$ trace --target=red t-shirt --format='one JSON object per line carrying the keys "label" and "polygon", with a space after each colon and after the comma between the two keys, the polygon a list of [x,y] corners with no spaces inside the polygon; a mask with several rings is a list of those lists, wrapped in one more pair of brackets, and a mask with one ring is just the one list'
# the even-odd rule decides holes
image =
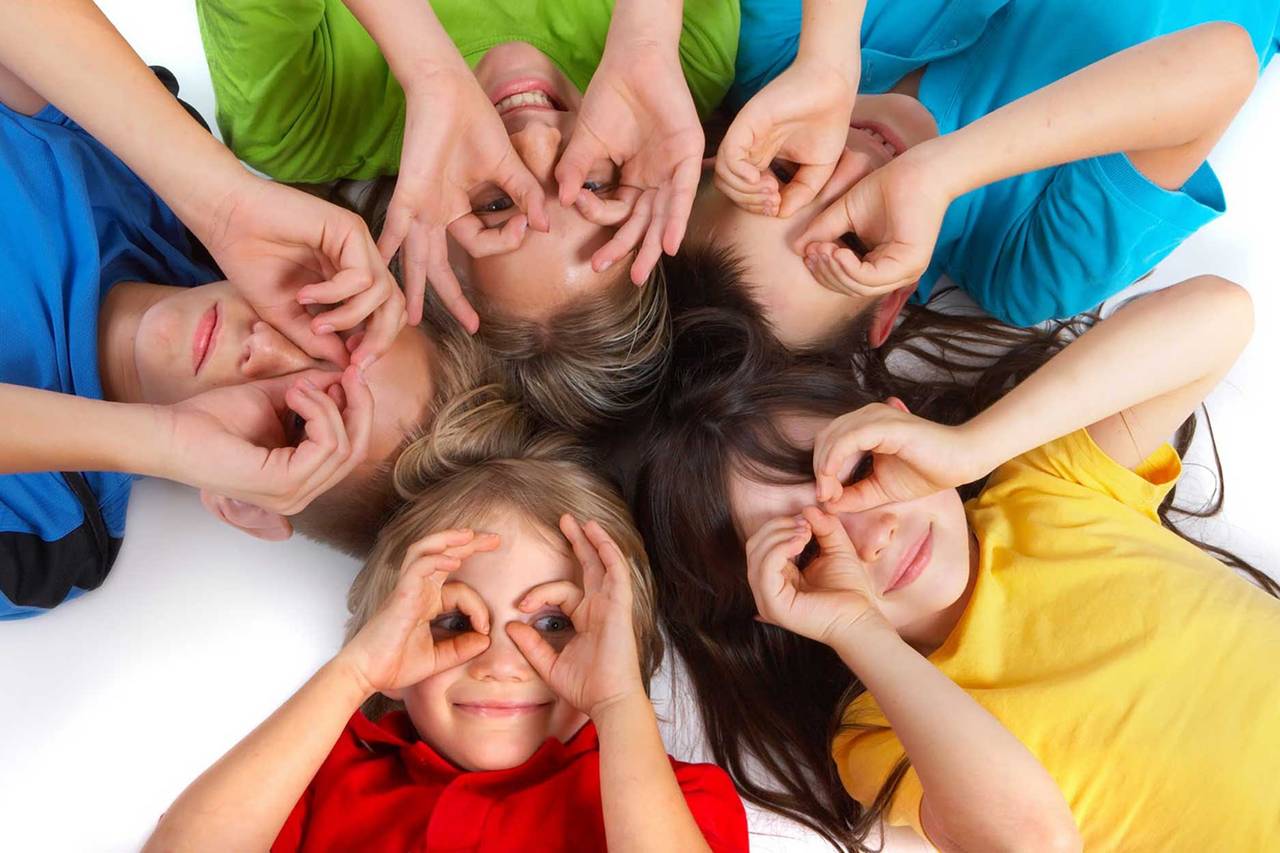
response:
{"label": "red t-shirt", "polygon": [[[458,769],[419,738],[406,712],[389,713],[375,723],[357,711],[285,823],[271,851],[438,851],[475,851],[481,853],[530,849],[606,850],[600,788],[598,736],[590,722],[565,744],[550,738],[524,765],[506,770],[469,772]],[[670,761],[693,816],[713,851],[747,851],[748,838],[744,808],[726,772],[714,765]]]}

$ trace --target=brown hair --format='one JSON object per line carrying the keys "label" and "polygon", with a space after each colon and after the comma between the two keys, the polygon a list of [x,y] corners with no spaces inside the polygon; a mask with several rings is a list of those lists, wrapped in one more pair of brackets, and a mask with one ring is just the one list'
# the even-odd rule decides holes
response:
{"label": "brown hair", "polygon": [[[920,415],[946,424],[961,424],[1002,396],[1090,325],[1092,318],[1063,322],[1046,329],[1014,329],[987,318],[945,315],[913,306],[882,349],[870,349],[863,338],[848,342],[842,351],[790,353],[775,339],[759,313],[740,307],[698,307],[676,317],[671,372],[665,394],[641,436],[629,491],[654,564],[660,613],[669,638],[686,663],[715,761],[727,769],[746,799],[808,825],[837,847],[862,847],[878,823],[906,764],[896,770],[871,807],[865,809],[846,794],[829,751],[843,708],[864,689],[830,648],[758,621],[746,575],[743,548],[731,515],[726,481],[735,470],[764,483],[792,484],[812,481],[812,448],[796,446],[777,426],[780,415],[811,414],[834,417],[894,394]],[[1266,577],[1237,559],[1233,562],[1260,582]],[[961,488],[962,498],[977,494],[982,482]],[[1160,514],[1168,527],[1172,494]],[[1180,451],[1188,437],[1185,425],[1179,436]]]}
{"label": "brown hair", "polygon": [[[402,452],[394,472],[395,489],[407,502],[378,534],[377,541],[348,595],[348,639],[368,621],[393,590],[408,546],[430,532],[455,527],[480,526],[512,511],[563,544],[557,521],[565,512],[600,524],[619,547],[631,567],[634,604],[633,618],[645,686],[661,661],[664,646],[656,625],[653,583],[644,544],[616,488],[596,472],[600,467],[590,452],[564,432],[539,430],[520,406],[499,385],[485,385],[450,401],[438,415],[430,432]],[[391,707],[385,697],[376,697],[365,707],[374,717]]]}

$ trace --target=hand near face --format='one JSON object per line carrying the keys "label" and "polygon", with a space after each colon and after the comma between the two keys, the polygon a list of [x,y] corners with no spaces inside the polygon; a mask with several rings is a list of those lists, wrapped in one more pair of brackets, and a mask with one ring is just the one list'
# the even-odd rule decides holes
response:
{"label": "hand near face", "polygon": [[[234,287],[263,318],[311,356],[343,367],[349,360],[347,349],[336,333],[363,326],[363,340],[349,358],[364,367],[386,352],[406,321],[403,294],[379,254],[364,222],[355,214],[293,188],[247,175],[218,206],[209,233],[200,237]],[[313,317],[305,306],[311,304],[334,306]]]}
{"label": "hand near face", "polygon": [[[864,621],[884,623],[884,618],[876,606],[872,584],[844,528],[836,517],[808,506],[801,517],[780,517],[766,523],[746,543],[748,578],[760,619],[815,641],[831,644],[849,628]],[[812,539],[816,539],[819,554],[802,570],[796,566],[795,559]]]}
{"label": "hand near face", "polygon": [[[489,615],[486,605],[469,586],[448,581],[449,574],[460,567],[465,559],[478,552],[495,550],[500,542],[497,534],[477,534],[471,529],[436,531],[413,544],[407,550],[394,591],[379,610],[344,647],[339,656],[348,663],[367,693],[396,690],[418,683],[432,675],[476,657],[488,647]],[[452,609],[467,617],[472,629],[438,642],[432,635],[432,619]]]}
{"label": "hand near face", "polygon": [[[759,92],[738,113],[722,141],[716,157],[715,185],[740,207],[771,216],[787,217],[816,198],[832,175],[844,151],[858,81],[832,67],[799,59]],[[796,167],[789,183],[781,187],[769,168],[775,158],[785,159]]]}
{"label": "hand near face", "polygon": [[[422,317],[427,281],[448,310],[470,333],[479,328],[479,318],[464,294],[448,260],[446,231],[474,258],[510,251],[520,245],[529,224],[542,232],[548,229],[543,190],[512,147],[505,126],[474,77],[459,58],[456,70],[440,70],[406,87],[406,123],[399,175],[377,246],[385,262],[401,251],[409,321],[416,324]],[[472,211],[471,194],[488,183],[500,188],[525,213],[509,218],[500,229],[486,227]]]}
{"label": "hand near face", "polygon": [[[960,430],[911,415],[900,400],[890,397],[886,404],[874,403],[835,419],[815,437],[813,461],[818,500],[831,512],[861,512],[886,503],[909,501],[977,480],[990,470],[970,450]],[[863,477],[856,475],[863,467],[869,468]],[[852,473],[857,479],[843,486]]]}
{"label": "hand near face", "polygon": [[606,707],[626,698],[644,694],[632,617],[631,571],[626,559],[598,522],[588,522],[584,529],[571,515],[561,518],[561,527],[583,569],[584,585],[581,589],[569,582],[555,582],[535,588],[520,605],[521,610],[529,613],[548,605],[556,605],[570,617],[576,633],[558,653],[532,626],[519,622],[507,623],[508,634],[541,678],[561,697],[594,719]]}
{"label": "hand near face", "polygon": [[[864,297],[879,296],[916,283],[927,268],[951,197],[920,163],[922,156],[914,148],[864,177],[833,204],[817,216],[792,245],[819,282],[830,289]],[[862,258],[837,242],[842,235],[851,232],[869,249]]]}
{"label": "hand near face", "polygon": [[[355,366],[339,374],[316,371],[215,389],[161,409],[169,419],[163,476],[223,496],[248,503],[282,515],[296,514],[343,479],[366,458],[373,422],[373,399],[368,386]],[[298,438],[287,435],[284,425],[294,415],[303,422]]]}
{"label": "hand near face", "polygon": [[[704,142],[703,131],[674,46],[663,47],[643,42],[610,43],[587,89],[575,130],[555,170],[561,205],[577,203],[583,216],[600,225],[621,225],[616,236],[593,255],[592,265],[597,271],[620,259],[639,244],[640,250],[631,268],[631,278],[636,285],[646,281],[663,252],[674,255],[683,240],[699,179]],[[611,205],[594,204],[580,192],[592,165],[605,158],[621,166],[621,185],[634,191]]]}

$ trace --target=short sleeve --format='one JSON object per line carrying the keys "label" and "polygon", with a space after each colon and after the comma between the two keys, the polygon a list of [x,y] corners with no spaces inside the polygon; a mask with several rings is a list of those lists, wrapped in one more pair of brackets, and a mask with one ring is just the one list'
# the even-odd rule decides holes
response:
{"label": "short sleeve", "polygon": [[749,850],[748,832],[745,809],[727,773],[718,766],[707,764],[686,764],[672,761],[676,777],[691,814],[712,851],[730,853]]}
{"label": "short sleeve", "polygon": [[726,0],[687,0],[684,7],[683,25],[679,46],[682,69],[700,117],[704,119],[720,104],[734,80],[739,38],[740,17],[737,3]]}
{"label": "short sleeve", "polygon": [[1066,164],[1055,169],[1047,184],[1020,209],[1009,209],[1028,194],[1036,174],[1008,179],[1014,182],[1027,182],[1027,187],[993,185],[967,229],[968,235],[953,257],[961,260],[946,271],[984,308],[1004,321],[1024,327],[1052,318],[1067,317],[1091,309],[1146,274],[1185,239],[1225,210],[1222,188],[1208,163],[1203,164],[1179,190],[1169,191],[1152,183],[1121,153]]}
{"label": "short sleeve", "polygon": [[1105,495],[1157,521],[1157,510],[1169,492],[1174,488],[1181,473],[1181,460],[1171,445],[1164,444],[1133,469],[1126,468],[1099,448],[1086,429],[1082,429],[1019,456],[997,469],[988,482],[988,491],[1004,484],[1012,486],[1036,474],[1043,475]]}
{"label": "short sleeve", "polygon": [[374,41],[339,0],[197,0],[197,13],[217,104],[217,122],[227,145],[246,163],[280,181],[318,184],[341,178],[366,179],[397,172],[404,127],[404,95]]}
{"label": "short sleeve", "polygon": [[[832,751],[839,775],[847,793],[865,807],[870,807],[894,771],[906,757],[905,750],[870,694],[864,693],[847,708],[844,717],[846,725],[833,740]],[[923,838],[924,834],[919,814],[924,791],[915,770],[908,767],[897,786],[885,816],[889,825],[910,827]],[[864,725],[849,725],[857,720]]]}

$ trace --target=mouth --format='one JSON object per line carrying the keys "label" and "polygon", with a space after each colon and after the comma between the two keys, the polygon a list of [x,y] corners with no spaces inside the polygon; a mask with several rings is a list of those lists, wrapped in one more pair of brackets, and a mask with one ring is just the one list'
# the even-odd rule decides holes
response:
{"label": "mouth", "polygon": [[891,159],[903,153],[907,147],[902,139],[894,130],[883,124],[876,122],[858,120],[850,123],[850,128],[862,132],[868,136],[875,142],[883,147],[886,153]]}
{"label": "mouth", "polygon": [[499,117],[504,117],[525,110],[566,111],[564,105],[556,98],[554,89],[547,81],[536,78],[526,78],[508,83],[489,95]]}
{"label": "mouth", "polygon": [[904,588],[914,582],[926,569],[931,559],[932,553],[932,523],[922,537],[904,553],[891,581],[884,590],[882,595]]}
{"label": "mouth", "polygon": [[193,375],[197,375],[216,347],[217,335],[220,330],[220,313],[216,301],[198,321],[193,338]]}
{"label": "mouth", "polygon": [[515,717],[539,713],[550,708],[553,702],[453,702],[453,707],[461,712],[475,716],[491,718],[496,717],[500,718]]}

